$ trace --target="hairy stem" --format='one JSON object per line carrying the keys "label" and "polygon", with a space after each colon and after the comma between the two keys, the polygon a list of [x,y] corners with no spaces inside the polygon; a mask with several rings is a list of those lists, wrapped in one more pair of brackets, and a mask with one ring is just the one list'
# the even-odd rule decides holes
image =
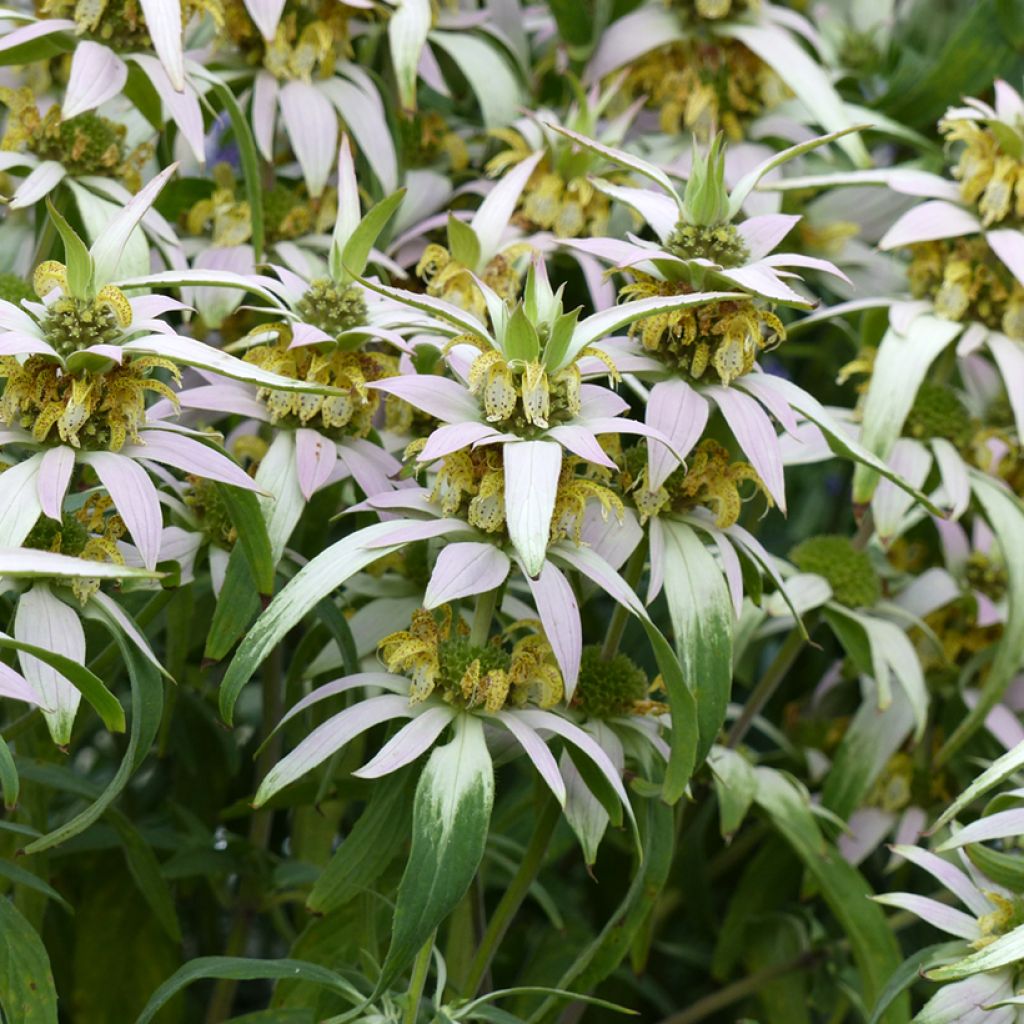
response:
{"label": "hairy stem", "polygon": [[433,932],[418,953],[414,964],[403,1015],[403,1024],[415,1024],[422,996],[429,970],[434,944]]}
{"label": "hairy stem", "polygon": [[500,587],[477,596],[471,628],[470,643],[476,646],[485,646],[490,638],[491,625],[496,608]]}
{"label": "hairy stem", "polygon": [[[601,651],[602,660],[610,660],[617,652],[631,613],[626,607],[616,604]],[[642,541],[633,552],[628,562],[623,576],[631,589],[635,590],[642,576],[646,558],[646,546]]]}

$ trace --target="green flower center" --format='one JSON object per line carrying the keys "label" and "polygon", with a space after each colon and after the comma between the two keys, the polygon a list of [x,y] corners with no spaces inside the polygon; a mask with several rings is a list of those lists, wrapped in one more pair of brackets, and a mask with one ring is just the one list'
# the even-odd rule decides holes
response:
{"label": "green flower center", "polygon": [[667,247],[672,253],[685,260],[702,258],[710,260],[723,267],[737,267],[746,262],[749,256],[749,250],[734,224],[723,224],[711,226],[698,226],[679,222],[675,228],[667,243]]}
{"label": "green flower center", "polygon": [[210,542],[222,548],[231,550],[237,538],[237,531],[220,491],[215,482],[196,476],[188,476],[188,488],[184,495],[184,502],[193,512],[198,520],[200,529]]}
{"label": "green flower center", "polygon": [[65,512],[60,521],[43,516],[37,522],[26,538],[24,546],[31,549],[55,552],[74,557],[80,556],[90,538],[87,529],[73,513]]}
{"label": "green flower center", "polygon": [[42,323],[43,332],[47,340],[60,355],[65,357],[73,353],[97,344],[114,344],[120,339],[122,331],[115,314],[109,306],[71,297],[62,297],[51,304]]}
{"label": "green flower center", "polygon": [[910,436],[922,439],[937,437],[946,439],[959,446],[968,444],[973,432],[969,413],[955,392],[947,386],[925,381],[920,388],[906,423],[906,431]]}
{"label": "green flower center", "polygon": [[648,693],[648,680],[646,674],[627,655],[620,653],[607,660],[602,658],[600,646],[594,645],[583,648],[579,678],[572,704],[588,717],[598,719],[609,719],[632,714],[637,703],[645,700]]}
{"label": "green flower center", "polygon": [[965,569],[966,578],[971,587],[995,601],[999,600],[1005,595],[1008,584],[1008,575],[1005,567],[995,564],[987,555],[976,551],[968,557]]}
{"label": "green flower center", "polygon": [[367,304],[361,289],[356,285],[340,287],[328,278],[314,280],[296,307],[297,312],[304,322],[319,328],[333,337],[366,324]]}
{"label": "green flower center", "polygon": [[848,538],[837,535],[823,535],[808,539],[795,547],[790,554],[790,558],[801,571],[820,575],[828,581],[832,589],[834,599],[841,604],[852,608],[872,606],[881,597],[881,582],[868,555],[854,547]]}

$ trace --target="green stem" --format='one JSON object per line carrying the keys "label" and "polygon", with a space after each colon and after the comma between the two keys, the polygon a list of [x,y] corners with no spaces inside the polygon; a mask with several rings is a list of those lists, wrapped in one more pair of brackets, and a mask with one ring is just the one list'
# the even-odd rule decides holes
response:
{"label": "green stem", "polygon": [[470,998],[476,994],[482,983],[499,946],[541,868],[550,840],[560,818],[561,808],[552,795],[548,794],[535,824],[532,836],[516,873],[491,916],[469,970],[464,990],[465,995]]}
{"label": "green stem", "polygon": [[[790,631],[773,660],[745,702],[742,711],[729,732],[726,742],[726,747],[735,748],[742,741],[756,716],[761,713],[792,666],[802,649],[805,641],[803,632],[798,626]],[[815,623],[808,621],[808,635],[813,629]]]}
{"label": "green stem", "polygon": [[[225,956],[239,956],[244,952],[247,937],[258,909],[264,885],[257,860],[240,884],[225,949]],[[263,728],[265,733],[270,731],[281,717],[283,692],[283,661],[281,649],[277,647],[264,665],[261,679]],[[207,1009],[206,1024],[219,1024],[230,1016],[238,983],[236,979],[222,978],[217,981]],[[269,846],[274,811],[267,808],[254,812],[250,822],[248,845],[251,853],[262,854]],[[256,777],[263,778],[280,756],[281,733],[277,733],[264,747],[256,762]]]}
{"label": "green stem", "polygon": [[731,1005],[748,996],[756,994],[765,984],[785,975],[808,967],[818,959],[817,953],[805,952],[790,960],[770,966],[737,981],[699,1000],[686,1009],[662,1019],[660,1024],[694,1024]]}
{"label": "green stem", "polygon": [[423,992],[429,971],[434,944],[435,935],[432,933],[419,952],[414,963],[403,1016],[403,1024],[415,1024]]}
{"label": "green stem", "polygon": [[490,637],[491,626],[498,600],[499,588],[495,588],[494,590],[480,594],[477,597],[471,629],[470,642],[473,646],[481,647],[486,645]]}
{"label": "green stem", "polygon": [[[610,660],[617,652],[631,613],[625,606],[616,604],[601,651],[602,660]],[[642,576],[646,558],[646,545],[641,542],[633,552],[626,566],[624,577],[631,589],[635,590]]]}

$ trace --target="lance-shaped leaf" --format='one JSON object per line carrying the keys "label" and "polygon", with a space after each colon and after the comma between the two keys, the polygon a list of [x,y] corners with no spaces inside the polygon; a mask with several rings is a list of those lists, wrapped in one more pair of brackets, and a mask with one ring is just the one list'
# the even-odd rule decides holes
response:
{"label": "lance-shaped leaf", "polygon": [[[891,328],[883,338],[876,353],[875,363],[863,412],[862,445],[881,458],[887,458],[913,404],[918,390],[932,363],[963,329],[961,324],[929,315],[914,318],[905,336]],[[878,473],[869,466],[858,466],[854,479],[854,500],[864,504],[870,499],[878,480]]]}
{"label": "lance-shaped leaf", "polygon": [[432,22],[432,10],[430,0],[402,0],[388,22],[388,37],[392,63],[397,81],[400,101],[404,109],[411,111],[415,110],[419,63]]}
{"label": "lance-shaped leaf", "polygon": [[403,188],[374,205],[361,220],[344,245],[340,256],[341,272],[335,272],[334,248],[332,243],[331,260],[332,275],[341,283],[346,283],[353,278],[363,274],[372,248],[389,220],[403,200],[406,190]]}
{"label": "lance-shaped leaf", "polygon": [[10,899],[0,896],[0,1006],[6,1019],[19,1024],[57,1024],[57,997],[48,955],[40,937]]}
{"label": "lance-shaped leaf", "polygon": [[694,530],[685,524],[666,519],[662,521],[665,560],[664,585],[679,659],[687,685],[695,693],[699,727],[698,763],[703,760],[713,744],[725,718],[732,682],[732,611],[728,585],[714,558]]}
{"label": "lance-shaped leaf", "polygon": [[49,216],[61,237],[63,243],[68,288],[72,295],[85,300],[90,300],[94,297],[93,283],[95,274],[93,257],[78,234],[47,198],[46,205]]}
{"label": "lance-shaped leaf", "polygon": [[386,989],[405,968],[465,894],[473,880],[484,853],[494,795],[493,767],[480,720],[468,714],[456,718],[454,738],[446,745],[433,751],[420,779],[414,804],[412,844],[409,859],[397,893],[391,944],[377,984],[377,992]]}

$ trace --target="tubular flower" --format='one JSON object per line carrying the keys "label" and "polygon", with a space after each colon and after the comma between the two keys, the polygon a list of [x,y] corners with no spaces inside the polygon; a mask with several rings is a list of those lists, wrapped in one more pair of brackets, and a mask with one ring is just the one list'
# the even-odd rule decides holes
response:
{"label": "tubular flower", "polygon": [[[668,366],[695,380],[702,379],[709,370],[725,386],[753,370],[760,353],[774,349],[785,339],[785,327],[770,309],[760,307],[754,300],[712,302],[697,308],[669,312],[639,321],[630,327],[629,336],[639,338],[643,348]],[[639,280],[622,288],[619,296],[627,301],[657,295],[686,294],[689,286],[660,281],[638,274]]]}
{"label": "tubular flower", "polygon": [[523,624],[516,624],[484,645],[470,643],[468,629],[460,620],[453,630],[451,607],[443,606],[435,612],[423,610],[414,613],[410,630],[390,634],[378,643],[381,657],[390,672],[409,673],[411,680],[409,699],[412,704],[419,704],[435,693],[448,703],[467,709],[480,708],[493,713],[507,707],[523,707],[530,703],[542,708],[554,707],[563,697],[562,678],[552,651],[542,635],[530,633],[512,642],[509,635]]}

